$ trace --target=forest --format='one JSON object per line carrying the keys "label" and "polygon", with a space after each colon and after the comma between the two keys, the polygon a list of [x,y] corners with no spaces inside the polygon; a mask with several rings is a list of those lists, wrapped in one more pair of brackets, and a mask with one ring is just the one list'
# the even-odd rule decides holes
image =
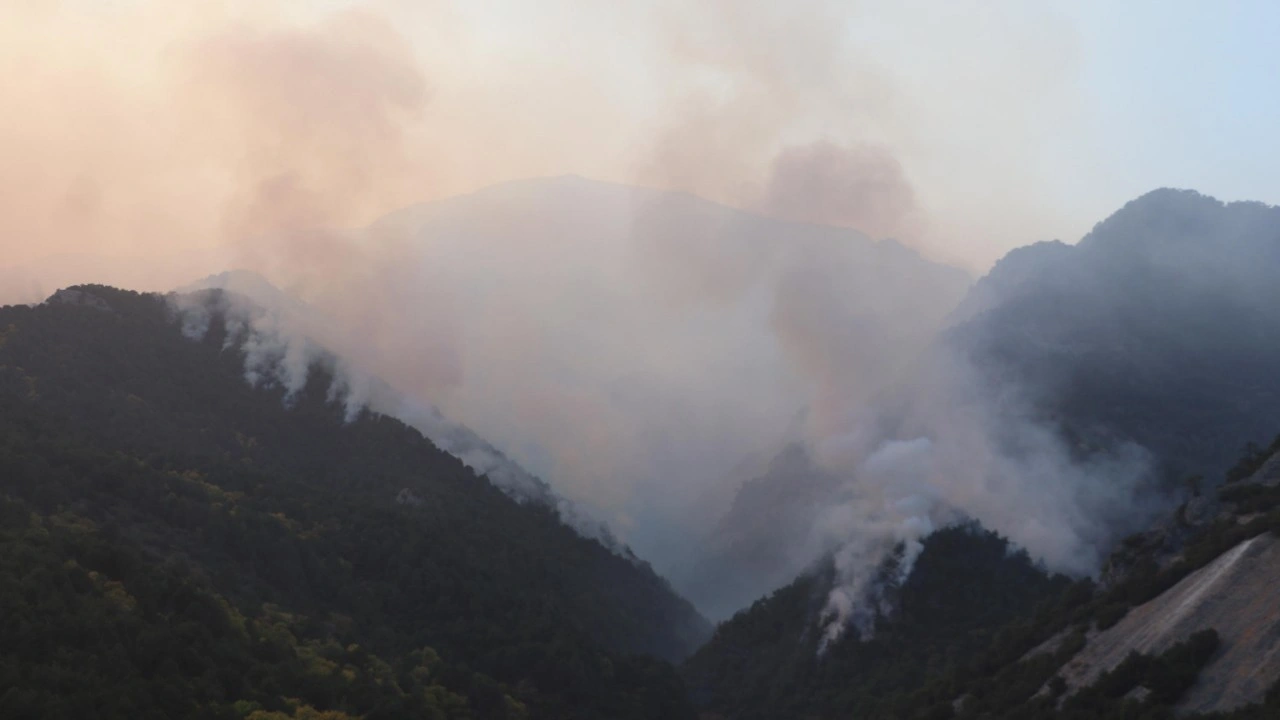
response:
{"label": "forest", "polygon": [[[693,717],[673,666],[702,641],[708,625],[650,569],[575,534],[545,508],[518,504],[398,421],[367,413],[349,424],[327,394],[328,376],[319,368],[308,387],[286,404],[279,388],[252,387],[244,381],[240,353],[215,332],[200,343],[184,338],[163,297],[90,287],[106,307],[54,304],[0,308],[0,468],[3,530],[0,536],[0,715],[7,717],[397,717],[502,718]],[[396,503],[406,488],[419,502]]]}
{"label": "forest", "polygon": [[[1211,628],[1155,656],[1135,654],[1079,693],[1068,694],[1057,670],[1083,646],[1090,628],[1104,629],[1246,538],[1280,530],[1280,489],[1243,482],[1280,447],[1249,445],[1213,494],[1233,512],[1189,533],[1177,562],[1161,566],[1141,555],[1142,537],[1123,542],[1116,558],[1133,556],[1116,583],[1052,575],[1006,539],[970,521],[931,534],[906,581],[896,582],[898,555],[883,564],[873,633],[851,628],[837,643],[822,646],[816,621],[834,569],[823,564],[737,614],[714,630],[648,566],[574,533],[546,506],[518,503],[400,421],[365,411],[351,421],[330,391],[335,369],[321,361],[300,393],[244,381],[242,350],[216,322],[203,340],[187,340],[164,297],[89,285],[78,290],[93,301],[0,308],[0,714],[7,718],[400,718],[994,718],[1001,719],[1166,718],[1218,646]],[[1280,705],[1280,690],[1227,718],[1268,718]]]}

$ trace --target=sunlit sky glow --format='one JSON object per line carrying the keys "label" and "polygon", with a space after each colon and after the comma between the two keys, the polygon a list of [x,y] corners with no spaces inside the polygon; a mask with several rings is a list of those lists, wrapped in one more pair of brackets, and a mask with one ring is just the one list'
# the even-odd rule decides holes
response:
{"label": "sunlit sky glow", "polygon": [[[811,0],[778,8],[763,2],[619,2],[492,0],[411,2],[397,0],[260,3],[221,2],[174,6],[142,0],[67,0],[60,4],[18,1],[0,12],[12,49],[0,52],[0,91],[17,105],[66,116],[57,105],[75,98],[16,91],[14,81],[94,71],[119,84],[151,88],[149,74],[168,72],[177,49],[229,27],[308,28],[350,8],[383,19],[407,43],[429,91],[425,110],[407,122],[406,137],[430,149],[406,161],[425,168],[413,189],[377,193],[360,222],[408,203],[465,192],[512,178],[575,173],[594,178],[687,190],[750,209],[771,157],[782,148],[825,140],[847,147],[869,143],[886,149],[899,161],[927,220],[911,243],[929,255],[981,271],[1012,247],[1049,237],[1073,241],[1126,201],[1157,186],[1190,187],[1218,197],[1280,203],[1280,94],[1274,90],[1280,65],[1280,6],[1267,2],[854,2]],[[707,138],[685,138],[679,150],[694,170],[655,166],[653,150],[676,129],[700,123]],[[110,112],[124,126],[160,123],[141,101],[126,100]],[[29,152],[32,163],[51,153],[24,137],[21,114],[0,129]],[[71,147],[56,152],[66,183],[90,175]],[[207,179],[226,173],[191,163],[188,175]],[[219,208],[190,208],[191,217],[217,215]],[[136,172],[182,176],[182,167]],[[72,243],[61,239],[48,245],[65,252]],[[16,171],[0,182],[27,183]],[[74,87],[94,88],[83,76]],[[96,88],[107,97],[119,86]]]}

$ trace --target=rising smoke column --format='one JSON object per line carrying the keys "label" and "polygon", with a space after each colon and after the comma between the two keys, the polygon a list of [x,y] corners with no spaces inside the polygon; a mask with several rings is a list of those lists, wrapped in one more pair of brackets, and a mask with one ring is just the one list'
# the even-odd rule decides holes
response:
{"label": "rising smoke column", "polygon": [[863,418],[846,434],[827,437],[818,449],[820,461],[845,473],[848,479],[835,502],[821,515],[815,529],[816,546],[834,557],[835,582],[820,617],[824,647],[854,626],[863,637],[873,634],[876,615],[885,611],[877,602],[879,569],[896,554],[898,582],[908,577],[924,540],[933,531],[957,522],[974,521],[1004,536],[1051,571],[1080,576],[1095,573],[1116,540],[1145,525],[1165,504],[1165,498],[1153,490],[1150,458],[1143,448],[1125,441],[1087,454],[1069,445],[1058,426],[1035,412],[1023,389],[1003,378],[989,378],[970,365],[963,354],[938,342],[909,386],[907,402],[863,408]]}
{"label": "rising smoke column", "polygon": [[327,400],[343,407],[345,422],[351,422],[367,411],[394,417],[416,429],[444,451],[454,456],[517,502],[544,505],[559,515],[561,521],[584,537],[595,540],[617,554],[636,563],[640,560],[609,528],[577,504],[557,494],[546,482],[531,474],[467,428],[449,421],[434,407],[393,388],[340,350],[352,347],[353,340],[315,309],[278,289],[254,273],[226,272],[204,279],[166,297],[184,336],[193,341],[203,340],[215,322],[221,322],[224,337],[222,351],[242,354],[245,381],[254,387],[283,389],[283,402],[290,405],[305,386],[314,367],[323,367],[331,374]]}

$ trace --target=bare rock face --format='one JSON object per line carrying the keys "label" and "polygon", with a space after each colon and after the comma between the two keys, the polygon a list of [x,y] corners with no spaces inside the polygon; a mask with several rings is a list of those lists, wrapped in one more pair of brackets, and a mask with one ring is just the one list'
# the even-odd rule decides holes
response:
{"label": "bare rock face", "polygon": [[1178,705],[1180,713],[1225,711],[1263,700],[1268,687],[1280,677],[1280,541],[1269,533],[1242,542],[1206,566],[1193,573],[1156,598],[1133,609],[1115,626],[1090,636],[1087,645],[1060,672],[1071,691],[1088,686],[1103,673],[1119,665],[1132,652],[1158,655],[1199,630],[1214,629],[1220,637],[1220,649]]}
{"label": "bare rock face", "polygon": [[[1186,545],[1197,533],[1217,520],[1237,514],[1236,503],[1221,501],[1214,491],[1192,497],[1172,515],[1146,531],[1132,536],[1112,554],[1102,572],[1102,586],[1109,587],[1124,580],[1137,562],[1147,558],[1155,560],[1160,567],[1164,568],[1181,558]],[[1275,453],[1253,474],[1237,482],[1239,486],[1254,484],[1272,487],[1280,485],[1280,453]],[[1246,522],[1249,518],[1236,516],[1239,522]]]}

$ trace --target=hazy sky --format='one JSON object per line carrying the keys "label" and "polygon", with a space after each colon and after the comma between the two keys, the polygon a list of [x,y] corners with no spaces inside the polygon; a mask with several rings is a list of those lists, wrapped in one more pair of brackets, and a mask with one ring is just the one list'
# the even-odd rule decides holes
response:
{"label": "hazy sky", "polygon": [[[832,75],[870,75],[864,81],[893,96],[891,116],[868,119],[857,105],[825,107],[788,132],[891,139],[926,205],[955,230],[936,230],[936,253],[982,268],[1006,249],[1040,238],[1075,240],[1122,203],[1158,186],[1190,187],[1221,198],[1280,202],[1280,179],[1273,170],[1280,158],[1280,94],[1272,91],[1280,70],[1280,5],[1266,1],[1210,3],[1187,1],[909,2],[851,2],[833,13],[850,40],[852,59],[832,55]],[[469,2],[460,10],[490,50],[599,71],[633,119],[652,116],[663,92],[650,83],[670,81],[671,75],[646,71],[656,65],[648,36],[635,37],[627,19],[654,4],[626,3],[627,9],[583,12],[583,3]],[[792,36],[783,28],[776,36],[800,40],[811,30],[801,21]],[[580,169],[598,175],[617,174],[586,162]],[[1015,206],[992,206],[1008,198]]]}
{"label": "hazy sky", "polygon": [[[175,5],[151,0],[6,0],[0,4],[0,138],[7,166],[0,170],[0,266],[28,264],[42,255],[76,253],[159,257],[233,245],[297,224],[361,224],[401,205],[466,192],[507,179],[565,173],[691,191],[722,202],[793,219],[858,226],[874,235],[896,235],[932,256],[981,271],[1011,247],[1050,237],[1073,241],[1124,202],[1157,186],[1191,187],[1221,198],[1279,202],[1280,100],[1273,88],[1280,65],[1280,6],[1266,2],[806,2],[509,0],[249,3],[236,0]],[[262,218],[287,203],[288,217]]]}
{"label": "hazy sky", "polygon": [[[955,235],[939,230],[938,244],[958,246],[955,256],[981,266],[1011,247],[1044,237],[1074,241],[1122,203],[1160,185],[1193,188],[1225,200],[1251,199],[1280,204],[1280,132],[1280,93],[1273,91],[1280,75],[1280,4],[1263,1],[1208,3],[1194,1],[932,2],[850,2],[836,12],[858,61],[834,61],[833,74],[865,74],[868,63],[882,76],[867,81],[890,85],[907,131],[866,128],[869,134],[892,137],[902,146],[907,172],[932,210],[961,222]],[[637,119],[654,113],[653,60],[646,38],[631,37],[627,16],[653,4],[627,2],[628,10],[582,12],[583,3],[494,1],[463,4],[468,26],[478,29],[489,50],[588,65],[618,84],[611,89]],[[843,114],[837,105],[805,121],[814,133],[856,138],[863,118],[856,107]],[[1008,197],[1023,201],[1003,220],[990,202]],[[803,22],[791,38],[804,38]],[[608,169],[582,168],[606,176]]]}
{"label": "hazy sky", "polygon": [[[1191,187],[1224,200],[1249,199],[1280,203],[1280,179],[1269,170],[1280,157],[1280,138],[1273,130],[1280,119],[1280,97],[1270,90],[1280,69],[1280,47],[1273,41],[1280,29],[1280,5],[1269,2],[1218,2],[1115,2],[1063,3],[1079,37],[1078,83],[1089,106],[1094,142],[1081,148],[1087,160],[1068,165],[1063,174],[1071,176],[1077,193],[1088,192],[1093,208],[1099,202],[1111,204],[1155,186]],[[1072,185],[1064,184],[1063,190],[1070,198]]]}

